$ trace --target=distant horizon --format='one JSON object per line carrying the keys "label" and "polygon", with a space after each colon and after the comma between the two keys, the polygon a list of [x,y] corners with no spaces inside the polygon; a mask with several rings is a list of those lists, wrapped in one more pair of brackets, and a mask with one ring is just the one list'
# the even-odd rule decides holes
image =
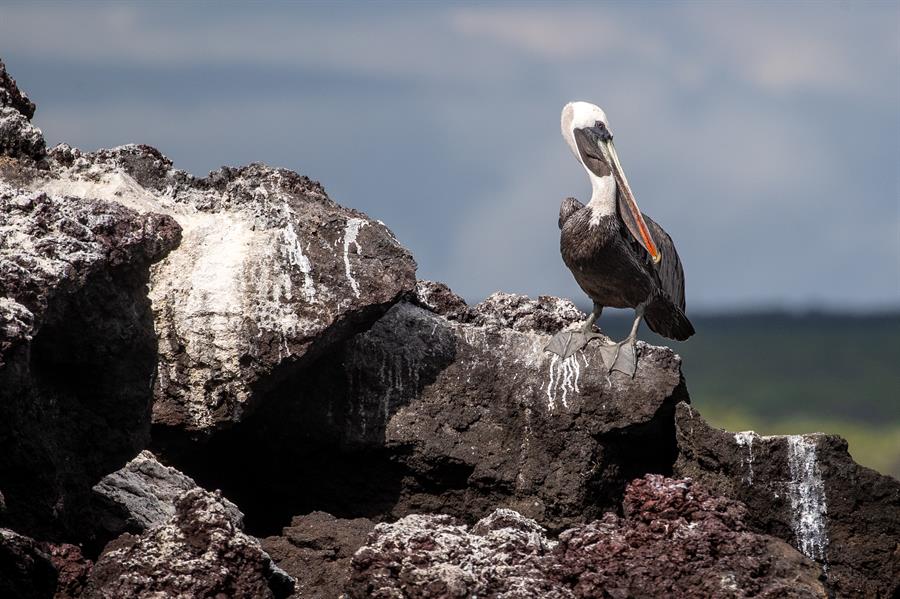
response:
{"label": "distant horizon", "polygon": [[895,3],[584,3],[420,4],[385,2],[215,4],[193,3],[36,3],[4,2],[0,30],[0,59],[38,107],[34,120],[51,146],[61,141],[86,150],[139,142],[156,147],[179,168],[201,177],[221,164],[263,163],[292,170],[321,182],[333,200],[385,222],[417,259],[420,278],[443,281],[464,298],[484,298],[494,290],[569,297],[584,307],[586,300],[560,259],[557,214],[563,197],[590,198],[590,184],[559,134],[559,110],[570,100],[589,100],[604,107],[623,167],[641,208],[671,234],[684,265],[688,314],[776,311],[871,313],[900,311],[900,54],[900,7]]}
{"label": "distant horizon", "polygon": [[[688,307],[687,313],[690,318],[724,318],[739,317],[784,316],[800,318],[812,317],[835,318],[863,318],[867,319],[888,318],[900,318],[900,303],[894,305],[858,306],[842,307],[811,303],[804,305],[788,305],[773,303],[741,306],[706,306]],[[601,318],[633,318],[634,310],[626,309],[605,308]],[[546,293],[541,295],[554,296],[572,300],[579,309],[586,313],[590,311],[591,305],[587,300]],[[469,306],[473,306],[485,300],[488,296],[478,299],[463,298]],[[514,293],[506,290],[498,290],[495,292]],[[449,286],[453,291],[453,286],[445,281],[441,281]]]}

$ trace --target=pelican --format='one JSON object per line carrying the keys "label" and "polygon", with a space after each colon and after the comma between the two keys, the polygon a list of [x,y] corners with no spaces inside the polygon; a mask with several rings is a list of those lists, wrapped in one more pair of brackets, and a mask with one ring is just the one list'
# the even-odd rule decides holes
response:
{"label": "pelican", "polygon": [[604,307],[629,308],[635,309],[635,318],[629,335],[619,343],[601,345],[600,352],[608,372],[616,369],[633,377],[636,367],[635,341],[640,321],[644,319],[651,330],[670,339],[684,340],[694,334],[694,328],[685,314],[684,278],[681,263],[670,236],[653,220],[640,212],[617,155],[604,111],[597,106],[586,102],[571,102],[563,108],[561,119],[562,136],[586,171],[592,186],[592,197],[586,206],[574,198],[566,198],[561,202],[559,218],[561,256],[580,287],[593,301],[593,310],[579,331],[560,331],[548,343],[546,350],[567,358],[596,338],[606,338],[592,330]]}

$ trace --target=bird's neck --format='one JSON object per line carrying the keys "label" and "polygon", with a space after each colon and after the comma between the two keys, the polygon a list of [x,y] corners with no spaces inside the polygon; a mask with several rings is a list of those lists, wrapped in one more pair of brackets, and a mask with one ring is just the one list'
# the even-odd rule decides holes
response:
{"label": "bird's neck", "polygon": [[591,210],[591,224],[598,225],[601,217],[612,215],[616,213],[616,182],[611,174],[603,177],[599,177],[592,172],[588,171],[592,186],[592,195],[588,206]]}

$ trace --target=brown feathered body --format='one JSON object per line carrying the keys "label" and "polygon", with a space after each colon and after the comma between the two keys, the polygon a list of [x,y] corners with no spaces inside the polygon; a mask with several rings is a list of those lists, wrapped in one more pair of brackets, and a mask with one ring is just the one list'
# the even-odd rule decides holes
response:
{"label": "brown feathered body", "polygon": [[647,215],[643,215],[651,235],[662,255],[661,261],[655,265],[645,249],[633,239],[617,213],[602,216],[592,222],[592,210],[573,198],[566,198],[560,208],[559,226],[561,231],[560,247],[563,260],[579,285],[594,302],[604,307],[635,308],[644,304],[644,318],[651,330],[668,338],[684,341],[695,332],[685,313],[684,276],[680,260],[670,236]]}

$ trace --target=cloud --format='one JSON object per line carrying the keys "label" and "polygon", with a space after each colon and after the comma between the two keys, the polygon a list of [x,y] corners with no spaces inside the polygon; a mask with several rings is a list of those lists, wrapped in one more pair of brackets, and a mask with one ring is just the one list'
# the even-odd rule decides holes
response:
{"label": "cloud", "polygon": [[642,208],[671,232],[686,265],[690,306],[717,307],[765,302],[897,303],[900,248],[896,169],[900,131],[896,8],[831,5],[648,5],[635,4],[371,5],[361,4],[182,5],[116,4],[65,5],[20,4],[4,7],[0,43],[9,67],[39,104],[37,120],[49,138],[91,147],[137,141],[155,143],[179,165],[199,174],[217,166],[259,160],[293,168],[323,181],[335,199],[386,221],[417,256],[421,276],[442,279],[473,301],[497,289],[582,296],[559,258],[556,212],[562,196],[589,194],[587,180],[558,135],[558,110],[575,98],[599,102],[608,112],[619,153]]}

